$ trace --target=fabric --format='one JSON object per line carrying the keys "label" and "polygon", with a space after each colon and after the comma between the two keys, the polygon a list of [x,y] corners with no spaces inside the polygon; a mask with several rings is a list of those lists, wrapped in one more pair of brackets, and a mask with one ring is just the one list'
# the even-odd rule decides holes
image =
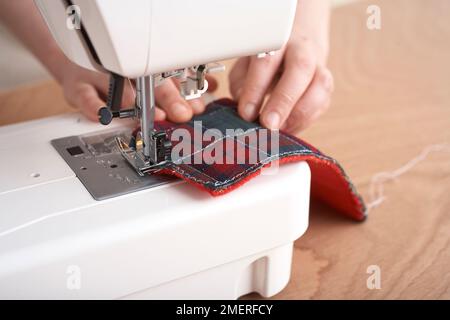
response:
{"label": "fabric", "polygon": [[[182,150],[179,157],[175,157],[157,173],[174,175],[215,196],[223,195],[236,189],[246,182],[252,179],[268,166],[273,163],[280,164],[297,161],[307,161],[311,171],[311,195],[326,203],[341,213],[358,221],[364,220],[366,216],[366,209],[364,203],[340,165],[334,159],[323,154],[317,149],[302,140],[283,132],[270,131],[263,128],[257,123],[246,122],[238,116],[235,103],[227,99],[222,99],[208,105],[205,113],[195,117],[190,122],[183,124],[176,124],[165,121],[155,123],[155,129],[160,130],[165,130],[172,141],[172,147],[176,150]],[[181,149],[180,132],[191,136],[189,148]],[[214,135],[209,135],[209,139],[194,139],[208,133],[208,129],[213,129]],[[271,145],[277,135],[279,144]]]}

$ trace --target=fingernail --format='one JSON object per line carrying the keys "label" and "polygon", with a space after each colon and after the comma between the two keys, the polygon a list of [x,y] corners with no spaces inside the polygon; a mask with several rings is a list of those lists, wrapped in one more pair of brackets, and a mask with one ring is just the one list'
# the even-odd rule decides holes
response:
{"label": "fingernail", "polygon": [[204,107],[203,102],[198,99],[193,99],[195,100],[191,100],[190,103],[192,107],[193,108],[195,113],[201,113],[203,111]]}
{"label": "fingernail", "polygon": [[281,120],[280,115],[276,112],[274,111],[270,111],[265,117],[265,122],[268,128],[273,130],[275,129],[279,129]]}
{"label": "fingernail", "polygon": [[172,105],[172,112],[175,116],[180,117],[184,117],[188,111],[188,109],[184,104],[178,103],[176,103]]}
{"label": "fingernail", "polygon": [[243,113],[246,120],[253,120],[256,110],[256,105],[251,103],[247,103],[244,108]]}

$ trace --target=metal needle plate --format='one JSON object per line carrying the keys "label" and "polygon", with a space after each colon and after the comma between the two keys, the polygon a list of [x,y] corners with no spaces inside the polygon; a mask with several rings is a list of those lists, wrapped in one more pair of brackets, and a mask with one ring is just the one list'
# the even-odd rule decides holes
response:
{"label": "metal needle plate", "polygon": [[85,135],[73,136],[52,140],[51,143],[56,150],[67,163],[95,200],[102,200],[166,184],[176,179],[172,177],[148,174],[141,176],[130,165],[121,153],[116,141],[116,136],[128,142],[131,136],[131,131],[103,131]]}

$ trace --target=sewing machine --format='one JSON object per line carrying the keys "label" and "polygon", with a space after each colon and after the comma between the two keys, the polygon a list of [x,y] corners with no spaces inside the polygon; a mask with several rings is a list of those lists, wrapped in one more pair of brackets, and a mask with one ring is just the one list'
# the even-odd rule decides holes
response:
{"label": "sewing machine", "polygon": [[[264,59],[288,40],[296,8],[296,0],[201,0],[189,1],[167,0],[135,0],[124,2],[101,0],[75,0],[69,1],[35,0],[59,46],[72,61],[86,68],[110,74],[110,89],[107,103],[99,112],[99,123],[91,123],[78,114],[64,115],[0,128],[0,143],[2,147],[0,198],[2,213],[0,223],[0,298],[236,298],[255,291],[266,297],[276,294],[287,284],[290,276],[293,243],[307,228],[308,216],[310,172],[306,163],[284,165],[275,175],[264,174],[229,194],[214,198],[176,179],[152,174],[154,170],[170,159],[170,145],[166,133],[154,131],[155,88],[167,79],[176,78],[180,80],[180,94],[188,100],[200,97],[208,88],[206,74],[223,69],[216,61],[255,54]],[[136,104],[125,109],[120,108],[123,89],[129,78],[136,83]],[[134,118],[140,122],[140,132],[131,136]]]}

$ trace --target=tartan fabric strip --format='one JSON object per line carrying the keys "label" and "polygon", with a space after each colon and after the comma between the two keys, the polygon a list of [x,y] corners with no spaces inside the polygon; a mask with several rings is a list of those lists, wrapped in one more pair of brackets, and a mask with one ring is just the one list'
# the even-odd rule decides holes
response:
{"label": "tartan fabric strip", "polygon": [[[184,124],[175,124],[164,121],[155,124],[157,130],[165,130],[168,134],[172,141],[179,141],[175,135],[182,129],[191,137],[189,146],[185,147],[178,157],[172,158],[159,173],[175,175],[216,196],[224,194],[237,188],[260,173],[263,169],[275,161],[279,164],[296,161],[305,161],[309,164],[311,171],[311,194],[340,212],[356,220],[364,220],[366,211],[363,201],[340,165],[334,159],[323,154],[318,150],[305,142],[284,132],[275,132],[264,129],[257,123],[246,122],[237,115],[236,107],[233,101],[226,99],[222,99],[209,104],[205,113],[194,117],[191,121]],[[204,139],[209,130],[215,133],[208,139]],[[177,143],[172,142],[173,148],[177,148]],[[278,144],[271,144],[276,140]]]}

